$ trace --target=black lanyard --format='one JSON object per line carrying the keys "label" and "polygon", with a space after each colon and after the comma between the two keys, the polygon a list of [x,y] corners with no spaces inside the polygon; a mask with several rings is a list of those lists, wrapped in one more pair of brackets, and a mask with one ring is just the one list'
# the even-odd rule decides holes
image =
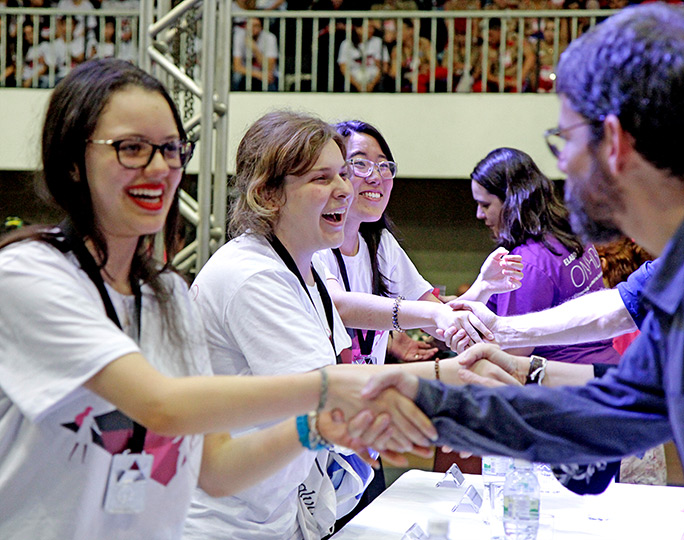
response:
{"label": "black lanyard", "polygon": [[[355,332],[358,339],[359,346],[361,355],[368,356],[371,354],[375,336],[375,330],[367,330],[365,338],[361,329],[347,329],[353,339]],[[351,291],[350,283],[348,277],[346,266],[344,262],[343,257],[339,248],[335,248],[332,250],[336,258],[346,291]],[[378,295],[378,287],[374,279],[372,294]]]}
{"label": "black lanyard", "polygon": [[[316,271],[312,263],[311,270],[313,275],[314,281],[322,301],[330,331],[330,341],[338,364],[342,362],[338,354],[337,356],[334,340],[334,325],[333,306],[331,298],[324,283]],[[298,279],[316,311],[316,305],[300,272],[294,260],[280,240],[273,234],[265,237],[287,267]]]}
{"label": "black lanyard", "polygon": [[[100,270],[95,261],[68,218],[58,225],[64,236],[63,242],[52,244],[64,253],[72,251],[83,269],[98,290],[102,300],[108,317],[118,327],[123,330],[110,297],[106,289]],[[133,453],[142,453],[147,429],[133,420],[133,434],[129,440],[127,448]],[[142,296],[139,284],[132,278],[130,283],[135,297],[135,304],[137,335],[136,342],[140,345],[142,322]]]}

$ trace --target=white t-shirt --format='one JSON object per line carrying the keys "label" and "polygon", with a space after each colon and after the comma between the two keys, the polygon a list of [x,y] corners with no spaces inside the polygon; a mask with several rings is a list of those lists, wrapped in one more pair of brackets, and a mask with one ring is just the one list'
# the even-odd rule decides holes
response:
{"label": "white t-shirt", "polygon": [[[278,59],[278,50],[277,39],[275,35],[264,29],[260,33],[256,40],[257,47],[265,59]],[[246,28],[236,27],[234,30],[232,56],[241,58],[245,66],[247,61],[246,44]],[[252,56],[253,67],[257,67],[256,61],[256,57]]]}
{"label": "white t-shirt", "polygon": [[[144,451],[155,456],[151,479],[147,483],[146,509],[140,514],[107,514],[102,507],[112,455],[123,451],[132,431],[132,421],[110,403],[84,388],[82,384],[112,361],[126,354],[140,351],[155,368],[168,375],[211,374],[202,328],[193,305],[188,301],[185,283],[172,273],[164,277],[172,287],[179,323],[189,339],[181,351],[162,338],[159,309],[148,286],[143,287],[142,338],[140,347],[108,318],[98,291],[73,257],[41,242],[32,241],[11,245],[0,251],[0,405],[0,538],[83,539],[178,539],[201,464],[202,436],[169,438],[147,431]],[[123,327],[132,328],[135,303],[132,296],[124,296],[109,288],[109,293]]]}
{"label": "white t-shirt", "polygon": [[[380,70],[378,63],[385,61],[389,61],[389,55],[386,48],[383,44],[382,39],[376,36],[371,36],[367,41],[359,43],[358,48],[349,40],[345,40],[341,43],[337,60],[338,64],[348,66],[350,76],[362,83],[368,83],[374,80],[377,76]],[[363,55],[365,51],[366,59],[365,65],[363,62]]]}
{"label": "white t-shirt", "polygon": [[[216,374],[269,375],[307,372],[336,362],[331,344],[325,314],[318,312],[296,276],[289,270],[268,242],[260,235],[244,234],[219,249],[202,268],[191,288],[190,292],[200,310],[205,325],[212,365]],[[306,451],[288,465],[264,481],[232,497],[213,498],[197,488],[186,524],[184,539],[269,539],[302,538],[296,518],[298,503],[297,488],[310,472],[317,453]],[[335,345],[338,353],[351,344],[339,315],[333,306]],[[309,289],[313,299],[319,295],[315,287]],[[324,279],[324,269],[318,267],[317,272]],[[233,432],[236,436],[248,431]]]}
{"label": "white t-shirt", "polygon": [[[393,236],[387,230],[383,230],[378,250],[378,262],[381,274],[390,281],[389,288],[393,298],[400,295],[409,300],[416,300],[434,288],[421,276],[412,262]],[[359,249],[355,256],[343,256],[351,291],[356,292],[372,293],[372,272],[368,247],[364,239],[359,233]],[[335,256],[331,250],[325,250],[317,253],[314,258],[324,265],[327,271],[326,278],[337,281],[341,287],[345,288],[341,273]],[[372,350],[372,354],[377,360],[377,364],[384,364],[389,334],[387,331],[376,331]]]}

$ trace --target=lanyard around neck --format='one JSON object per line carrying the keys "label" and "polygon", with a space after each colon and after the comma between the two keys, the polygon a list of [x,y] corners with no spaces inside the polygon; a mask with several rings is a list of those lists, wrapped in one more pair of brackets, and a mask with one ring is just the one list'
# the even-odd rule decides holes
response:
{"label": "lanyard around neck", "polygon": [[[367,330],[365,338],[361,329],[348,329],[353,339],[355,332],[359,345],[360,353],[367,356],[371,355],[375,336],[375,330]],[[346,291],[351,291],[350,284],[346,267],[342,254],[339,248],[333,248],[333,252],[336,258]],[[377,295],[378,293],[375,282],[373,284],[373,294]]]}
{"label": "lanyard around neck", "polygon": [[[316,306],[302,275],[292,257],[285,247],[275,234],[267,235],[267,240],[290,271],[296,276],[310,300],[316,311]],[[332,300],[322,280],[316,271],[312,264],[311,269],[316,286],[322,301],[330,331],[330,341],[338,363],[342,362],[337,354],[334,339],[334,321]]]}
{"label": "lanyard around neck", "polygon": [[[57,245],[58,249],[63,252],[72,251],[81,266],[98,290],[104,305],[108,318],[122,330],[123,329],[103,280],[99,267],[85,245],[83,239],[79,236],[70,220],[64,220],[59,226],[63,233],[64,240],[61,246]],[[142,453],[147,429],[133,420],[133,433],[129,440],[128,447],[132,453]],[[142,324],[142,296],[140,287],[137,281],[131,278],[131,285],[135,298],[135,303],[137,334],[136,342],[140,345]]]}

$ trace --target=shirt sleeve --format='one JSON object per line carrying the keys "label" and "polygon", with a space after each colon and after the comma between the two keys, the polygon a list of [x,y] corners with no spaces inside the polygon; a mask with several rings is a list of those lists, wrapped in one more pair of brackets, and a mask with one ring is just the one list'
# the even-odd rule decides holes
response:
{"label": "shirt sleeve", "polygon": [[0,387],[28,418],[35,420],[77,388],[110,362],[126,354],[139,352],[139,347],[108,318],[96,288],[77,266],[54,248],[38,242],[5,248],[0,265],[0,318],[3,322],[0,326]]}
{"label": "shirt sleeve", "polygon": [[627,281],[619,283],[616,287],[627,309],[634,320],[636,325],[641,328],[647,312],[642,303],[642,293],[648,281],[658,265],[657,259],[654,261],[647,261],[638,269],[630,275]]}
{"label": "shirt sleeve", "polygon": [[245,54],[245,38],[246,34],[244,30],[240,28],[236,28],[233,36],[232,57],[237,58],[244,59],[246,55]]}
{"label": "shirt sleeve", "polygon": [[534,385],[493,389],[473,386],[457,387],[447,386],[437,381],[421,381],[416,403],[433,421],[439,433],[439,444],[447,444],[457,451],[464,450],[482,454],[502,454],[550,464],[575,463],[592,463],[604,460],[612,460],[643,451],[672,438],[657,356],[658,327],[650,315],[646,320],[643,333],[628,350],[617,368],[581,387],[548,388]]}
{"label": "shirt sleeve", "polygon": [[[225,319],[230,322],[230,331],[237,347],[241,351],[253,374],[264,375],[294,373],[312,370],[335,362],[332,346],[321,324],[316,320],[318,314],[309,310],[296,288],[301,286],[294,278],[277,271],[267,270],[255,274],[241,284],[239,291],[228,304]],[[348,345],[348,337],[343,344]],[[305,302],[311,302],[306,297]]]}
{"label": "shirt sleeve", "polygon": [[387,231],[383,231],[380,248],[378,254],[381,270],[389,282],[389,288],[393,295],[401,295],[410,300],[417,300],[426,293],[433,289],[432,285],[424,279],[406,253],[401,247],[395,238]]}
{"label": "shirt sleeve", "polygon": [[268,59],[278,59],[278,49],[277,40],[276,36],[269,32],[265,36],[264,44],[264,48],[263,52],[265,57]]}

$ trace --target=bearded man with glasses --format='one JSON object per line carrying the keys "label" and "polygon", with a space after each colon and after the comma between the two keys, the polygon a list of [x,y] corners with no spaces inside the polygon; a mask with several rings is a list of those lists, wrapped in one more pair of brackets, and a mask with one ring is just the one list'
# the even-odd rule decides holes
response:
{"label": "bearded man with glasses", "polygon": [[[661,259],[644,288],[640,303],[647,312],[641,328],[642,334],[625,353],[618,367],[583,386],[554,389],[535,384],[525,388],[488,389],[471,386],[457,388],[418,379],[402,373],[378,378],[368,392],[369,396],[380,388],[395,385],[431,417],[441,436],[438,443],[480,454],[505,454],[532,461],[559,464],[585,464],[620,459],[673,439],[681,455],[684,450],[684,162],[682,150],[684,137],[684,7],[655,4],[625,9],[573,42],[560,58],[557,87],[561,103],[558,127],[546,133],[550,149],[557,156],[559,169],[567,175],[565,197],[574,230],[588,241],[606,241],[622,233]],[[463,353],[463,363],[484,357],[501,365],[517,361],[493,345],[478,345]]]}

